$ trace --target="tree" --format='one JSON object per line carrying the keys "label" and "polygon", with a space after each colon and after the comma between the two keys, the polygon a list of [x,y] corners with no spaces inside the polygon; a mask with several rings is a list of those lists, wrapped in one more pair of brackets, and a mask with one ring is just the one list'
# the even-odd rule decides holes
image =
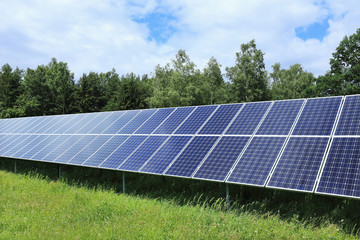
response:
{"label": "tree", "polygon": [[333,58],[330,59],[330,71],[323,76],[319,76],[316,82],[316,90],[318,96],[341,95],[355,94],[360,93],[360,28],[358,28],[356,32],[349,37],[345,36],[338,46],[333,54]]}
{"label": "tree", "polygon": [[0,74],[0,106],[1,110],[2,110],[13,107],[17,99],[21,93],[21,87],[23,76],[23,71],[18,68],[17,67],[14,71],[9,64],[5,64],[1,67]]}
{"label": "tree", "polygon": [[271,91],[272,99],[278,100],[282,99],[305,98],[314,96],[312,92],[315,81],[313,74],[308,72],[304,70],[300,64],[296,64],[292,65],[289,69],[280,69],[280,63],[277,63],[271,67],[273,67],[273,71],[270,75],[272,79]]}
{"label": "tree", "polygon": [[267,73],[265,69],[264,58],[264,53],[256,48],[255,40],[251,40],[248,44],[241,44],[241,51],[236,53],[236,57],[235,66],[226,68],[227,76],[230,80],[232,84],[232,101],[238,102],[245,101],[257,101],[266,100],[268,97],[268,80]]}
{"label": "tree", "polygon": [[92,72],[91,71],[88,75],[84,74],[80,79],[78,85],[79,89],[78,91],[79,103],[79,107],[81,112],[92,112],[101,111],[106,104],[106,100],[105,87],[103,83],[102,79],[99,74]]}
{"label": "tree", "polygon": [[204,82],[210,86],[208,86],[210,93],[210,97],[209,104],[218,103],[223,103],[227,101],[227,95],[225,89],[225,84],[221,71],[221,66],[214,57],[211,57],[207,65],[204,69],[204,76],[205,80]]}

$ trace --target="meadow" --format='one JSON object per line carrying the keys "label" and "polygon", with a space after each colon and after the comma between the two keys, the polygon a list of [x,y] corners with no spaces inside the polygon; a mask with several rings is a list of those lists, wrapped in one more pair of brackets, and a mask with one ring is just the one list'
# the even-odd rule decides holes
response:
{"label": "meadow", "polygon": [[122,172],[67,166],[62,167],[62,177],[57,179],[57,165],[25,161],[18,161],[18,172],[13,174],[13,160],[0,158],[0,239],[355,239],[359,237],[360,205],[358,200],[283,191],[234,185],[230,185],[231,208],[226,211],[225,194],[225,185],[220,183],[138,174],[126,173],[126,194],[122,193]]}

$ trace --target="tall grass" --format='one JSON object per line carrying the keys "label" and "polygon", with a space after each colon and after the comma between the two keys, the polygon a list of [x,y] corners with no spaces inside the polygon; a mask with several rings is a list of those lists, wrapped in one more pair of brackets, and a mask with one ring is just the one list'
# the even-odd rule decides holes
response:
{"label": "tall grass", "polygon": [[315,239],[341,239],[358,237],[359,202],[354,200],[307,194],[231,185],[230,192],[232,201],[230,211],[225,210],[225,185],[217,183],[137,174],[126,174],[127,186],[127,194],[122,194],[121,172],[73,167],[63,167],[63,175],[61,181],[57,181],[55,165],[22,161],[18,165],[18,174],[9,173],[13,168],[13,160],[2,159],[0,175],[0,239],[154,239],[285,239],[296,239],[300,238]]}

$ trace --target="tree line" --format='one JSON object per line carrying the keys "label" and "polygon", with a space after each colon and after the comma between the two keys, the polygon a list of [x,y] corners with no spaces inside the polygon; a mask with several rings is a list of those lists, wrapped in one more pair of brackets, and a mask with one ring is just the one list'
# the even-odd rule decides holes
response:
{"label": "tree line", "polygon": [[76,82],[73,74],[66,63],[53,58],[47,65],[40,65],[35,69],[29,68],[25,71],[18,68],[13,69],[9,64],[4,64],[0,71],[0,114],[1,118],[106,111],[168,107],[258,101],[355,94],[360,93],[360,27],[353,35],[344,37],[330,59],[330,70],[323,75],[316,77],[310,72],[306,71],[300,64],[294,64],[287,69],[281,68],[280,63],[273,64],[271,74],[265,70],[264,53],[258,49],[254,40],[241,45],[240,51],[236,53],[234,66],[225,68],[225,74],[221,70],[221,65],[213,56],[208,62],[204,69],[199,69],[184,50],[180,49],[171,61],[163,66],[156,65],[153,73],[140,76],[133,73],[128,73],[120,76],[115,69],[104,73],[91,72],[83,75]]}

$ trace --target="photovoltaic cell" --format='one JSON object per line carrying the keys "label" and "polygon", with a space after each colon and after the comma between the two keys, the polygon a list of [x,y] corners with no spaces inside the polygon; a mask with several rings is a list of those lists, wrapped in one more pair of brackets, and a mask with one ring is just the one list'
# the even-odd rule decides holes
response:
{"label": "photovoltaic cell", "polygon": [[267,186],[288,189],[312,192],[323,158],[329,139],[328,137],[291,137],[273,173]]}
{"label": "photovoltaic cell", "polygon": [[329,98],[324,98],[308,99],[299,119],[294,130],[292,134],[295,135],[322,135],[329,136],[331,133],[342,99],[342,97],[333,97]]}
{"label": "photovoltaic cell", "polygon": [[50,151],[48,151],[48,154],[44,156],[41,160],[43,161],[47,161],[52,162],[56,160],[59,156],[65,152],[72,146],[77,142],[84,136],[81,135],[72,135],[60,144]]}
{"label": "photovoltaic cell", "polygon": [[252,135],[254,131],[260,122],[266,112],[268,108],[271,104],[271,102],[261,102],[257,103],[248,103],[244,106],[239,114],[226,132],[226,134],[237,135]]}
{"label": "photovoltaic cell", "polygon": [[63,144],[66,140],[70,138],[70,135],[63,135],[55,136],[57,135],[52,135],[51,138],[45,140],[53,140],[47,144],[41,149],[32,156],[29,158],[32,160],[41,160],[48,154],[53,150],[59,146],[59,145]]}
{"label": "photovoltaic cell", "polygon": [[189,117],[179,128],[175,133],[176,134],[195,134],[203,124],[213,112],[217,107],[218,106],[200,106],[195,109],[195,110]]}
{"label": "photovoltaic cell", "polygon": [[10,133],[14,132],[11,130],[15,130],[15,129],[20,127],[24,124],[24,120],[26,119],[22,118],[15,118],[17,119],[13,119],[15,120],[10,122],[12,123],[7,123],[6,127],[3,129],[3,133]]}
{"label": "photovoltaic cell", "polygon": [[65,115],[59,122],[59,124],[57,124],[50,128],[49,128],[43,132],[46,134],[62,134],[70,128],[79,121],[87,115],[83,114],[76,114],[74,115]]}
{"label": "photovoltaic cell", "polygon": [[202,160],[206,155],[212,147],[218,138],[214,136],[199,136],[194,138],[166,172],[165,175],[169,175],[186,177],[190,177]]}
{"label": "photovoltaic cell", "polygon": [[4,153],[7,151],[13,146],[17,144],[21,141],[22,141],[23,137],[22,135],[7,135],[7,136],[3,141],[2,139],[0,150],[0,156],[4,156]]}
{"label": "photovoltaic cell", "polygon": [[194,109],[196,107],[184,107],[182,108],[177,108],[170,117],[163,122],[156,130],[154,133],[155,134],[170,134],[174,132],[175,130],[185,119]]}
{"label": "photovoltaic cell", "polygon": [[226,136],[221,139],[208,157],[202,165],[194,176],[196,178],[215,180],[220,181],[224,181],[228,173],[242,151],[249,139],[249,137],[236,137]]}
{"label": "photovoltaic cell", "polygon": [[84,148],[92,141],[97,137],[94,135],[83,135],[85,136],[81,136],[81,138],[69,148],[64,152],[57,158],[56,157],[55,162],[60,163],[65,163],[69,161],[71,159]]}
{"label": "photovoltaic cell", "polygon": [[94,154],[89,157],[82,165],[87,166],[97,167],[119,147],[123,142],[127,140],[129,136],[127,135],[117,135],[119,136],[114,136],[97,150]]}
{"label": "photovoltaic cell", "polygon": [[319,183],[316,192],[329,194],[341,196],[346,196],[360,198],[360,138],[334,138],[329,151]]}
{"label": "photovoltaic cell", "polygon": [[345,100],[339,121],[337,127],[335,134],[336,135],[360,135],[360,95],[355,95],[357,96],[346,96]]}
{"label": "photovoltaic cell", "polygon": [[131,134],[134,132],[152,116],[157,110],[155,109],[146,109],[148,110],[143,110],[126,125],[117,133],[121,134]]}
{"label": "photovoltaic cell", "polygon": [[280,101],[274,102],[269,112],[256,133],[258,135],[288,135],[301,108],[303,104],[304,100],[300,100]]}
{"label": "photovoltaic cell", "polygon": [[95,119],[98,114],[99,113],[88,113],[90,114],[85,114],[85,116],[78,121],[74,122],[72,121],[71,120],[72,124],[69,128],[64,130],[63,133],[68,134],[73,134],[75,133],[84,126],[85,126],[94,119]]}
{"label": "photovoltaic cell", "polygon": [[49,144],[57,138],[60,136],[58,135],[42,135],[40,136],[44,139],[41,141],[35,146],[21,156],[20,157],[20,158],[25,159],[32,159],[32,155],[33,157],[35,155]]}
{"label": "photovoltaic cell", "polygon": [[[127,112],[125,111],[119,111],[115,112],[112,112],[108,117],[104,118],[102,122],[99,123],[99,124],[89,131],[89,134],[101,134],[105,129],[109,128],[109,126],[113,124]],[[118,128],[116,132],[115,130],[114,133],[115,133],[119,130]]]}
{"label": "photovoltaic cell", "polygon": [[135,134],[149,134],[153,132],[175,109],[176,108],[165,108],[163,109],[159,109],[154,115],[150,117],[148,121],[137,130],[136,130]]}
{"label": "photovoltaic cell", "polygon": [[48,137],[48,135],[38,135],[37,138],[30,142],[24,147],[18,150],[12,157],[16,158],[20,158],[25,154],[38,145]]}
{"label": "photovoltaic cell", "polygon": [[[35,130],[31,133],[42,134],[46,132],[44,131],[48,131],[50,129],[54,129],[54,130],[59,127],[59,124],[61,124],[63,119],[65,119],[66,116],[60,115],[56,116],[51,116],[47,117],[50,119],[48,121],[40,126],[38,127],[40,128],[34,129]],[[70,116],[73,117],[75,116]]]}
{"label": "photovoltaic cell", "polygon": [[221,105],[200,131],[199,134],[222,134],[225,129],[240,109],[243,105],[244,104],[232,104],[230,105]]}
{"label": "photovoltaic cell", "polygon": [[142,136],[136,135],[129,137],[117,150],[116,150],[102,163],[100,167],[104,168],[117,169],[130,154],[148,137],[141,135]]}
{"label": "photovoltaic cell", "polygon": [[117,169],[121,170],[134,171],[138,171],[140,168],[149,158],[161,145],[168,137],[169,136],[150,136],[122,165]]}
{"label": "photovoltaic cell", "polygon": [[127,124],[136,116],[140,113],[140,110],[133,110],[131,111],[127,111],[119,118],[115,121],[102,132],[104,134],[115,134]]}
{"label": "photovoltaic cell", "polygon": [[172,136],[146,164],[140,171],[143,172],[156,174],[160,174],[165,171],[167,167],[172,161],[180,152],[186,144],[187,144],[191,137],[189,136]]}
{"label": "photovoltaic cell", "polygon": [[35,135],[22,135],[22,139],[18,144],[14,144],[10,147],[7,149],[9,150],[4,153],[4,156],[10,157],[14,154],[19,150],[26,146],[27,144],[35,139],[36,139],[37,136]]}
{"label": "photovoltaic cell", "polygon": [[28,124],[27,124],[23,127],[22,128],[17,130],[18,133],[29,133],[30,130],[42,122],[45,118],[46,117],[32,117]]}
{"label": "photovoltaic cell", "polygon": [[53,120],[58,116],[54,117],[56,116],[45,116],[43,117],[44,119],[41,123],[36,126],[35,126],[27,131],[27,133],[34,133],[44,126],[49,124],[52,120]]}
{"label": "photovoltaic cell", "polygon": [[276,161],[278,154],[279,154],[286,139],[286,137],[254,137],[232,172],[227,181],[228,182],[246,184],[253,185],[264,186],[272,168]]}
{"label": "photovoltaic cell", "polygon": [[18,130],[20,130],[27,126],[27,125],[31,119],[32,118],[21,118],[18,124],[17,124],[5,131],[7,133],[18,133]]}
{"label": "photovoltaic cell", "polygon": [[[99,135],[88,145],[73,157],[68,163],[71,164],[75,164],[80,165],[84,162],[99,149],[111,138],[111,135]],[[107,156],[111,154],[109,152]],[[104,160],[105,158],[101,159]]]}
{"label": "photovoltaic cell", "polygon": [[85,124],[79,128],[76,132],[76,134],[87,134],[96,126],[105,119],[112,113],[109,112],[101,112],[103,113],[99,113],[93,118]]}

